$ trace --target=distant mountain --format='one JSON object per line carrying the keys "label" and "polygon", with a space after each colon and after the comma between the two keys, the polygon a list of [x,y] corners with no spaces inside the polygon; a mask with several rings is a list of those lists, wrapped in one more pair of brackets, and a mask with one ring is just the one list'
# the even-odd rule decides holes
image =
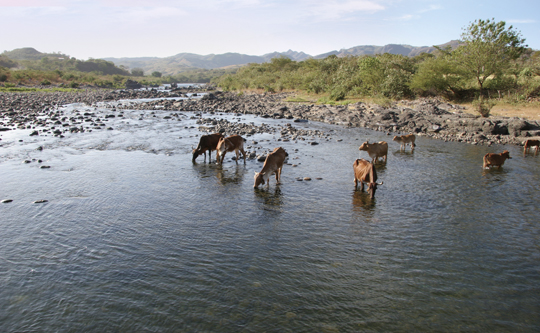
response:
{"label": "distant mountain", "polygon": [[[291,50],[284,52],[276,52],[270,53],[260,56],[256,56],[237,53],[233,53],[202,55],[190,53],[180,53],[173,56],[162,58],[155,57],[121,58],[104,58],[102,59],[113,63],[117,66],[129,69],[141,68],[147,76],[155,71],[160,72],[164,75],[175,75],[189,70],[193,70],[238,67],[251,63],[262,63],[267,62],[276,57],[286,57],[296,61],[302,61],[310,58],[321,59],[325,58],[331,55],[335,55],[339,57],[384,54],[382,53],[400,54],[406,56],[414,56],[424,53],[432,53],[436,51],[436,47],[430,47],[426,46],[418,47],[408,45],[394,44],[389,44],[384,46],[367,45],[332,51],[315,56],[304,53]],[[69,58],[69,56],[58,53],[48,54],[39,52],[33,48],[22,48],[11,51],[5,51],[2,55],[14,60],[38,60],[44,57],[62,57]],[[459,42],[454,40],[438,46],[443,48],[449,46],[453,48],[457,47]]]}
{"label": "distant mountain", "polygon": [[[339,57],[350,56],[372,55],[385,53],[396,54],[413,57],[422,53],[434,53],[437,49],[433,46],[429,47],[427,46],[417,47],[408,45],[396,44],[390,44],[383,46],[376,46],[372,45],[358,46],[347,49],[343,49],[338,51],[333,51],[316,56],[313,57],[320,60],[334,54]],[[459,45],[459,41],[455,40],[436,46],[443,48],[449,46],[453,49]]]}
{"label": "distant mountain", "polygon": [[10,51],[5,51],[1,54],[13,60],[39,60],[45,57],[54,57],[69,58],[69,56],[64,54],[58,53],[44,53],[40,52],[35,49],[30,47],[21,48]]}
{"label": "distant mountain", "polygon": [[[173,75],[184,71],[196,69],[210,69],[230,67],[237,67],[245,65],[249,63],[262,63],[267,62],[276,57],[287,57],[295,61],[302,61],[310,58],[321,59],[331,55],[335,55],[339,57],[382,54],[384,53],[399,54],[406,56],[415,56],[423,52],[428,53],[432,53],[436,51],[436,47],[421,46],[423,47],[416,47],[408,45],[393,44],[389,44],[384,46],[376,46],[372,45],[358,46],[347,49],[337,50],[314,56],[301,52],[289,50],[285,52],[276,52],[270,53],[260,56],[254,56],[236,53],[201,55],[190,53],[181,53],[170,57],[162,58],[149,57],[147,58],[103,58],[114,63],[118,66],[123,66],[130,69],[137,68],[143,69],[146,74],[156,71],[160,72],[165,75]],[[438,46],[444,47],[448,45],[454,48],[458,45],[459,41],[452,41]]]}

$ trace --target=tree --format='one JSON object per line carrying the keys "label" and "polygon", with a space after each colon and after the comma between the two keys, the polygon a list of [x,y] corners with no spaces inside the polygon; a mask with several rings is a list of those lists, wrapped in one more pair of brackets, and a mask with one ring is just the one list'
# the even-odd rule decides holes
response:
{"label": "tree", "polygon": [[490,77],[501,75],[510,64],[510,61],[519,58],[528,45],[524,45],[525,39],[521,37],[520,32],[515,31],[512,26],[507,27],[504,21],[497,22],[488,19],[475,21],[465,28],[461,36],[463,45],[457,48],[454,52],[457,62],[462,69],[477,81],[480,91],[482,97],[485,80]]}
{"label": "tree", "polygon": [[520,32],[515,31],[512,26],[507,27],[504,21],[497,22],[488,19],[475,21],[465,28],[461,36],[462,45],[453,52],[456,62],[462,69],[465,74],[475,79],[479,87],[480,92],[478,100],[473,103],[477,108],[478,112],[485,117],[489,116],[490,110],[494,104],[493,101],[484,101],[484,84],[488,78],[497,78],[501,76],[510,65],[511,61],[519,58],[528,45],[524,45],[525,39],[521,37]]}
{"label": "tree", "polygon": [[140,77],[144,76],[144,70],[141,68],[133,68],[131,71],[132,76],[142,76]]}
{"label": "tree", "polygon": [[150,74],[154,77],[160,78],[162,75],[162,73],[157,71],[155,71]]}

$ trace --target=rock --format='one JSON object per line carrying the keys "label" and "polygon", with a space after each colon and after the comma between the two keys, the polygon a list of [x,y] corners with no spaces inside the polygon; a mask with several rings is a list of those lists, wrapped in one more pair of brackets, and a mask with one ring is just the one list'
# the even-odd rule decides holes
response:
{"label": "rock", "polygon": [[0,202],[1,203],[9,203],[13,201],[12,199],[5,199],[1,201]]}
{"label": "rock", "polygon": [[32,203],[45,203],[49,201],[47,200],[41,199],[43,200],[37,200]]}

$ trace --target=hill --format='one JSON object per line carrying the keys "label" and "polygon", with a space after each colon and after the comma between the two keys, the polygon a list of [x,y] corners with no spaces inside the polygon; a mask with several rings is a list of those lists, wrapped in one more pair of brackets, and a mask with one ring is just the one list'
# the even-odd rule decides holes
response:
{"label": "hill", "polygon": [[58,53],[44,53],[40,52],[35,49],[30,47],[21,48],[10,51],[4,51],[1,55],[5,56],[13,60],[39,60],[45,57],[64,58],[69,58],[69,56],[64,54]]}
{"label": "hill", "polygon": [[[283,56],[296,61],[300,61],[312,58],[320,59],[331,55],[335,55],[339,57],[350,56],[370,55],[386,53],[399,54],[406,56],[415,56],[421,53],[432,53],[436,51],[435,47],[422,46],[418,47],[407,45],[393,44],[389,44],[384,46],[376,46],[372,45],[358,46],[347,49],[337,50],[314,56],[301,52],[289,50],[285,52],[276,52],[270,53],[260,56],[255,56],[236,53],[201,55],[190,53],[180,53],[176,55],[164,58],[149,57],[143,58],[102,58],[105,60],[112,62],[117,66],[123,66],[127,68],[142,68],[146,74],[156,71],[160,72],[165,75],[174,75],[185,71],[197,69],[211,69],[240,66],[250,63],[262,63],[270,61],[270,59]],[[456,47],[459,41],[452,41],[438,46],[443,48],[447,46]]]}

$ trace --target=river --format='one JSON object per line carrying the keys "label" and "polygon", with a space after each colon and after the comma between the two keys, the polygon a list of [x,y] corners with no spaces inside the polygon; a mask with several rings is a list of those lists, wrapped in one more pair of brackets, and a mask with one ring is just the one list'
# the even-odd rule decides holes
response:
{"label": "river", "polygon": [[[197,114],[186,113],[166,120],[167,111],[143,111],[129,111],[109,122],[112,129],[70,134],[62,138],[50,136],[29,136],[31,129],[4,132],[0,138],[0,200],[14,200],[0,204],[0,331],[187,332],[293,332],[488,331],[507,332],[540,330],[540,188],[540,156],[526,155],[517,146],[477,146],[418,137],[415,152],[402,152],[387,134],[366,129],[258,118],[250,115],[203,115],[238,122],[317,129],[325,135],[281,142],[279,132],[246,136],[251,151],[262,152],[282,145],[290,155],[278,186],[272,176],[269,187],[253,188],[253,175],[263,164],[253,159],[236,164],[229,153],[223,166],[203,162],[203,155],[192,164],[191,148],[198,143]],[[367,193],[354,190],[352,163],[357,157],[369,158],[357,149],[363,141],[389,141],[388,163],[376,166],[382,182],[373,201]],[[512,157],[500,170],[482,170],[482,155],[507,149]],[[65,108],[67,113],[85,108],[74,104]]]}

